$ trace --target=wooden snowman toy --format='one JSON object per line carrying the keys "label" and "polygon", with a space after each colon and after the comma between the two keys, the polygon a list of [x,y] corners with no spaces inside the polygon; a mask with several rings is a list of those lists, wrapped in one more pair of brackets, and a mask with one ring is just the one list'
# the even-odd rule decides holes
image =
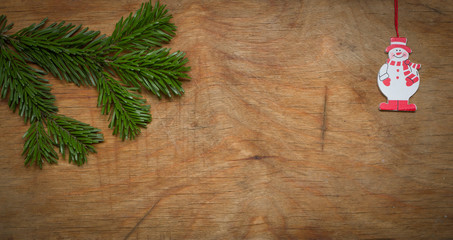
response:
{"label": "wooden snowman toy", "polygon": [[417,108],[415,104],[409,104],[409,98],[416,92],[419,87],[420,79],[418,71],[422,65],[413,63],[408,60],[409,55],[412,51],[407,45],[407,39],[398,37],[399,38],[391,38],[391,44],[385,49],[389,57],[387,61],[381,68],[378,75],[377,81],[380,91],[387,97],[388,101],[387,103],[382,103],[378,106],[380,110],[391,111],[416,111]]}

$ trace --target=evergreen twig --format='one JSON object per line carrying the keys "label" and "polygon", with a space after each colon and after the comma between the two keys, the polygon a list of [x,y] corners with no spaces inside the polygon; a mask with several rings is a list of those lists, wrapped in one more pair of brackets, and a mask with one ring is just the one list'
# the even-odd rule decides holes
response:
{"label": "evergreen twig", "polygon": [[102,113],[107,115],[110,114],[110,122],[109,127],[114,129],[113,134],[119,134],[122,140],[129,139],[134,139],[140,132],[140,127],[145,127],[151,120],[151,114],[149,113],[150,105],[144,105],[145,101],[139,94],[132,93],[137,88],[127,88],[123,86],[116,80],[112,78],[109,74],[104,72],[104,77],[100,79],[98,86],[99,95],[98,100],[98,106],[102,106]]}
{"label": "evergreen twig", "polygon": [[57,163],[58,156],[56,152],[53,147],[53,143],[52,139],[46,131],[43,121],[46,121],[42,119],[41,120],[33,122],[28,130],[24,136],[25,140],[24,149],[22,154],[25,155],[25,165],[33,164],[34,163],[42,169],[42,164],[46,161],[51,164]]}
{"label": "evergreen twig", "polygon": [[58,24],[54,23],[44,28],[47,19],[45,19],[38,24],[30,26],[19,31],[11,36],[11,44],[25,59],[38,65],[46,71],[59,78],[64,79],[77,85],[96,85],[96,81],[102,68],[100,64],[104,61],[103,57],[99,55],[99,49],[102,47],[104,36],[97,38],[99,31],[88,31],[88,28],[81,30],[81,25],[77,26],[70,24],[65,25],[65,21]]}
{"label": "evergreen twig", "polygon": [[43,72],[39,70],[31,68],[22,57],[18,55],[8,48],[0,45],[0,69],[1,73],[0,77],[1,97],[5,98],[9,95],[8,105],[14,112],[19,105],[19,115],[24,117],[26,123],[28,120],[33,121],[40,119],[43,115],[57,112],[57,108],[54,104],[55,98],[50,92],[50,86],[47,81],[41,78]]}
{"label": "evergreen twig", "polygon": [[162,48],[149,52],[142,51],[138,52],[133,52],[120,56],[110,63],[110,65],[121,79],[128,85],[133,86],[138,88],[142,86],[160,98],[161,96],[160,92],[161,92],[170,97],[172,96],[171,92],[177,95],[182,95],[184,91],[179,80],[178,79],[189,77],[186,73],[189,69],[189,67],[184,66],[188,60],[184,58],[185,54],[182,52],[175,52],[169,55],[169,49]]}
{"label": "evergreen twig", "polygon": [[164,43],[168,43],[175,34],[176,28],[174,24],[169,22],[172,17],[165,8],[165,5],[161,5],[157,1],[153,9],[151,1],[141,5],[141,7],[137,10],[135,14],[130,13],[126,19],[121,18],[119,22],[117,23],[114,31],[107,41],[108,45],[110,45],[110,49],[119,51],[146,50],[152,47],[159,47]]}
{"label": "evergreen twig", "polygon": [[60,152],[64,158],[65,153],[65,149],[67,149],[69,153],[69,162],[73,162],[80,166],[81,165],[87,162],[87,158],[88,152],[96,153],[95,149],[92,144],[98,143],[103,141],[103,136],[99,133],[101,129],[97,129],[89,125],[63,115],[52,115],[47,118],[47,126],[49,134],[53,137],[54,144],[58,145]]}
{"label": "evergreen twig", "polygon": [[[159,48],[171,40],[175,34],[176,26],[170,22],[172,17],[165,8],[166,6],[155,2],[154,8],[150,1],[145,3],[134,13],[118,22],[111,36],[100,35],[100,31],[92,31],[82,27],[63,22],[46,25],[47,19],[8,35],[14,24],[8,24],[5,15],[0,15],[0,94],[2,98],[8,98],[8,103],[13,112],[18,106],[20,116],[24,117],[25,122],[30,121],[31,125],[25,136],[24,152],[26,165],[35,163],[41,168],[44,161],[55,164],[58,158],[53,146],[57,146],[61,154],[69,153],[68,161],[80,165],[86,163],[88,152],[95,152],[94,144],[102,142],[103,137],[100,130],[71,118],[57,114],[58,110],[54,104],[55,98],[50,91],[50,85],[42,76],[48,72],[60,79],[79,85],[96,86],[99,94],[98,101],[102,113],[110,115],[109,128],[113,128],[113,134],[118,135],[122,140],[135,138],[146,125],[151,121],[150,106],[145,104],[144,98],[137,93],[143,87],[160,98],[163,94],[170,97],[184,93],[180,79],[189,79],[187,73],[191,68],[184,65],[188,62],[183,52],[177,51],[171,54],[169,49]],[[42,70],[32,68],[29,64],[38,65]]]}

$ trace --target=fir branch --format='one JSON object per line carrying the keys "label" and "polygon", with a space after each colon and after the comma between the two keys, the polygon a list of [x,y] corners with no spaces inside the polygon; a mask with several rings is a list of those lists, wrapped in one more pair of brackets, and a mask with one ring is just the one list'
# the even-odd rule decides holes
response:
{"label": "fir branch", "polygon": [[[153,6],[150,1],[141,5],[139,10],[118,22],[111,36],[107,37],[98,32],[63,22],[46,25],[47,19],[18,31],[8,36],[8,31],[12,29],[13,24],[7,24],[6,16],[0,15],[0,97],[9,99],[8,103],[12,111],[19,107],[19,114],[32,124],[25,135],[24,155],[26,155],[26,165],[36,163],[40,168],[45,160],[54,164],[58,158],[52,146],[58,146],[62,155],[69,151],[69,161],[81,165],[87,161],[87,154],[95,151],[93,144],[103,141],[99,130],[74,119],[57,114],[57,108],[54,104],[55,99],[46,80],[42,79],[42,75],[49,73],[60,79],[80,85],[98,86],[98,106],[102,107],[101,113],[110,115],[110,127],[115,135],[119,135],[123,140],[135,138],[146,125],[151,121],[150,106],[145,104],[143,97],[135,93],[143,87],[159,97],[184,94],[180,79],[190,79],[186,72],[191,68],[184,65],[188,62],[183,52],[170,53],[170,49],[156,49],[171,40],[177,28],[170,21],[172,17],[164,7],[158,3]],[[36,64],[45,71],[32,68],[27,64]],[[120,77],[119,81],[113,77]]]}
{"label": "fir branch", "polygon": [[108,43],[111,47],[113,49],[120,52],[122,51],[145,50],[151,47],[159,47],[164,43],[168,43],[172,38],[175,35],[176,27],[173,23],[169,23],[172,16],[168,14],[168,10],[165,9],[166,5],[161,5],[157,1],[153,9],[151,1],[141,5],[141,7],[136,11],[134,15],[130,14],[126,19],[121,18],[119,22],[117,23],[114,31],[108,41]]}
{"label": "fir branch", "polygon": [[45,79],[40,78],[42,72],[27,65],[24,59],[3,45],[0,49],[0,69],[1,73],[0,78],[1,98],[5,98],[9,95],[8,105],[14,112],[19,105],[19,115],[24,117],[25,122],[37,120],[46,115],[57,112],[57,108],[54,104],[55,98],[50,92],[50,86]]}
{"label": "fir branch", "polygon": [[17,32],[10,37],[10,43],[25,59],[38,65],[46,71],[63,80],[74,83],[77,85],[96,85],[97,80],[102,69],[101,63],[105,60],[101,53],[104,40],[104,36],[97,37],[100,31],[88,31],[88,27],[81,30],[81,25],[77,26],[70,24],[65,24],[64,20],[58,24],[54,23],[45,28],[43,27],[47,20],[45,18],[41,23],[32,25]]}
{"label": "fir branch", "polygon": [[59,147],[60,153],[65,157],[65,149],[68,149],[69,155],[69,162],[73,162],[80,166],[87,162],[87,156],[89,152],[95,153],[96,152],[93,144],[99,143],[103,141],[103,136],[99,133],[101,129],[97,129],[89,125],[68,117],[61,115],[50,115],[47,120],[47,126],[49,134],[53,137],[54,144]]}
{"label": "fir branch", "polygon": [[142,86],[160,98],[162,92],[169,97],[172,97],[171,93],[178,95],[182,95],[184,91],[179,80],[177,79],[189,78],[189,76],[185,73],[190,70],[190,67],[183,66],[189,61],[183,57],[186,55],[182,52],[177,52],[170,54],[169,49],[162,48],[154,51],[146,52],[142,51],[138,52],[133,52],[120,56],[110,63],[111,66],[119,77],[129,86],[139,87]]}
{"label": "fir branch", "polygon": [[0,47],[4,46],[5,45],[8,38],[9,37],[5,34],[10,30],[11,30],[14,24],[12,23],[7,25],[7,19],[5,15],[0,15]]}
{"label": "fir branch", "polygon": [[53,148],[53,144],[52,139],[45,130],[44,123],[42,123],[46,120],[41,119],[41,120],[33,122],[28,130],[24,136],[25,140],[24,149],[22,155],[25,155],[25,166],[35,164],[41,168],[42,168],[42,164],[46,161],[50,164],[54,164],[57,163],[58,156]]}
{"label": "fir branch", "polygon": [[148,123],[151,122],[151,114],[149,113],[150,105],[144,105],[145,101],[140,95],[130,92],[138,89],[134,88],[127,88],[121,85],[120,82],[112,78],[108,73],[104,72],[104,77],[99,79],[98,89],[99,93],[98,100],[98,106],[102,107],[102,113],[106,115],[110,115],[110,121],[109,128],[113,128],[113,135],[119,134],[122,140],[129,139],[133,139],[141,132],[140,127],[145,128]]}

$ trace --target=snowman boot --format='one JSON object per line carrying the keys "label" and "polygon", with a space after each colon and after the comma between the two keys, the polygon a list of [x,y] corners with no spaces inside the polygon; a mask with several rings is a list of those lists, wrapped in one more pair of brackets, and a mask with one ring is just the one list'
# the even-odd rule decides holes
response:
{"label": "snowman boot", "polygon": [[379,108],[379,110],[394,111],[398,111],[398,101],[396,100],[389,100],[388,103],[380,103]]}
{"label": "snowman boot", "polygon": [[417,108],[415,104],[408,104],[408,101],[406,100],[399,100],[398,103],[398,111],[416,111]]}

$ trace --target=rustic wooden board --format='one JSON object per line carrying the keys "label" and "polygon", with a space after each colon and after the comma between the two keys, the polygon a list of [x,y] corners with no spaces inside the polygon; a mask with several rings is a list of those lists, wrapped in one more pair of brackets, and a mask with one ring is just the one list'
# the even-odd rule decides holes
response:
{"label": "rustic wooden board", "polygon": [[[23,166],[22,136],[28,127],[17,114],[10,111],[5,100],[0,101],[0,239],[344,239],[449,239],[453,238],[453,113],[453,84],[451,77],[453,66],[453,4],[449,1],[400,0],[400,34],[409,39],[408,44],[414,51],[409,59],[422,64],[420,90],[412,99],[419,109],[416,113],[390,113],[378,111],[378,104],[385,99],[376,86],[376,73],[387,58],[384,50],[393,34],[393,1],[325,1],[209,1],[188,0],[184,1],[165,1],[178,27],[178,34],[169,47],[186,51],[190,62],[192,80],[184,83],[186,94],[180,98],[159,100],[149,94],[144,95],[152,106],[153,121],[135,141],[124,142],[111,135],[107,120],[96,106],[96,89],[81,88],[50,78],[60,112],[103,129],[106,142],[97,145],[98,154],[90,155],[88,164],[80,168],[61,160],[57,166],[46,165],[43,170]],[[16,24],[15,30],[48,17],[51,22],[64,20],[111,34],[117,20],[138,8],[141,0],[96,1],[90,0],[1,0],[0,11]]]}

